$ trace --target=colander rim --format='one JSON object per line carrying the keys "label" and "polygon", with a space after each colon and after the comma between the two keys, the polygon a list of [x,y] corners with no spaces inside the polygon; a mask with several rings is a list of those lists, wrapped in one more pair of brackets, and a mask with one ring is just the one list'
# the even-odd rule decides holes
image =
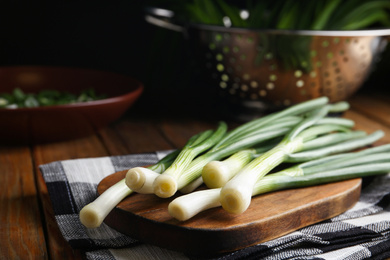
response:
{"label": "colander rim", "polygon": [[342,36],[351,37],[377,36],[390,36],[390,28],[367,29],[357,30],[295,30],[273,29],[257,29],[249,28],[231,27],[227,27],[214,25],[198,24],[194,23],[188,25],[188,29],[193,28],[199,30],[205,30],[226,33],[245,33],[254,32],[270,34],[290,35],[303,36],[335,36],[344,37]]}

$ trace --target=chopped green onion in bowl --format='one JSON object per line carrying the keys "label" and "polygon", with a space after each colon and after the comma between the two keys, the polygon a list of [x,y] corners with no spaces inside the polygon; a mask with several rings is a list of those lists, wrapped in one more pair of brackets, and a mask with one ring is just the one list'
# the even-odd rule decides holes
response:
{"label": "chopped green onion in bowl", "polygon": [[70,92],[54,90],[42,90],[37,93],[28,93],[19,88],[15,88],[11,93],[0,93],[0,108],[16,109],[17,108],[29,108],[47,106],[61,105],[77,103],[99,100],[106,98],[107,96],[103,94],[99,94],[92,88],[82,90],[77,94],[70,93]]}

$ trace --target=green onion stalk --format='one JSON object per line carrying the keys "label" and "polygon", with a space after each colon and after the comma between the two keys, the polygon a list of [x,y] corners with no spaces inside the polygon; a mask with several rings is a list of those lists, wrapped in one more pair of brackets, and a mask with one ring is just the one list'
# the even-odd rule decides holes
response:
{"label": "green onion stalk", "polygon": [[[298,117],[299,120],[295,122],[294,127],[304,119],[310,111],[317,109],[326,105],[329,101],[327,97],[322,97],[300,103],[285,109],[251,121],[240,126],[232,130],[217,144],[207,153],[195,159],[183,173],[178,182],[178,189],[182,192],[187,193],[191,191],[202,183],[202,168],[208,163],[215,160],[220,160],[235,153],[245,149],[251,148],[269,140],[286,135],[293,127],[291,126],[287,127],[278,124],[285,124],[289,120],[293,120]],[[345,102],[341,102],[328,107],[328,112],[339,112],[347,110],[350,106]]]}
{"label": "green onion stalk", "polygon": [[[335,155],[331,155],[307,162],[301,163],[275,173],[271,173],[258,180],[255,184],[252,193],[252,197],[257,195],[292,188],[296,188],[310,186],[356,178],[385,174],[390,171],[390,144],[379,146],[372,148],[368,148],[358,152],[343,153]],[[175,199],[169,204],[168,209],[171,216],[181,221],[187,220],[208,209],[221,206],[220,195],[222,188],[213,188],[193,192],[179,197]]]}
{"label": "green onion stalk", "polygon": [[[310,111],[328,103],[328,97],[321,97],[316,99],[308,101],[298,104],[286,109],[249,122],[238,127],[228,132],[207,151],[203,154],[197,157],[192,155],[189,157],[183,152],[177,162],[177,170],[172,169],[173,173],[163,174],[157,178],[150,174],[150,179],[156,179],[153,185],[154,193],[158,196],[165,198],[172,196],[177,190],[181,190],[192,182],[201,177],[202,168],[209,162],[213,160],[219,160],[232,154],[244,149],[250,148],[277,137],[283,136],[302,120],[303,116]],[[126,182],[130,189],[134,189],[145,184],[138,185],[135,181],[145,179],[137,175],[149,175],[140,171],[132,170],[125,178],[129,180]],[[346,109],[345,105],[332,106],[336,112],[341,109]],[[187,167],[188,161],[190,163]],[[150,190],[145,188],[144,190]]]}
{"label": "green onion stalk", "polygon": [[[315,125],[319,120],[328,114],[331,105],[326,105],[321,108],[315,110],[304,120],[285,136],[279,144],[270,150],[253,160],[248,164],[237,174],[222,187],[220,198],[222,207],[229,212],[238,214],[243,212],[249,207],[254,184],[277,166],[285,162],[290,155],[302,151],[305,143],[319,137],[336,132],[347,132],[349,129],[343,126],[327,124],[321,125]],[[367,144],[362,141],[363,138],[356,138],[361,141],[352,140],[356,142],[349,141],[333,144],[333,141],[329,141],[331,145],[324,148],[328,154],[352,150]],[[383,136],[383,133],[378,133],[373,136],[375,140]],[[321,156],[328,155],[326,153]],[[324,145],[320,142],[321,146]]]}
{"label": "green onion stalk", "polygon": [[[198,180],[190,184],[182,189],[184,194],[191,192],[203,183],[205,183],[208,188],[215,188],[224,186],[233,176],[247,164],[255,158],[274,147],[277,143],[271,144],[273,145],[261,147],[262,149],[256,148],[242,150],[221,161],[211,161],[204,166],[202,170],[202,181]],[[302,149],[306,150],[320,147],[351,139],[365,136],[367,134],[362,131],[348,131],[344,132],[336,133],[317,138],[317,141],[309,141],[304,143]],[[340,118],[322,118],[316,124],[322,129],[324,124],[337,125],[340,127],[350,128],[354,126],[354,122],[352,120]]]}
{"label": "green onion stalk", "polygon": [[177,181],[185,169],[193,160],[196,157],[200,154],[206,151],[216,144],[225,134],[227,130],[227,124],[224,122],[220,122],[218,127],[215,131],[211,130],[208,130],[194,136],[188,141],[174,161],[167,169],[154,180],[152,185],[154,193],[158,196],[164,198],[169,197],[176,193],[177,189]]}
{"label": "green onion stalk", "polygon": [[[96,228],[100,226],[106,217],[118,203],[128,196],[133,193],[133,190],[129,189],[125,182],[125,178],[124,178],[109,188],[105,191],[93,201],[83,207],[80,212],[79,215],[80,220],[83,225],[88,228]],[[164,157],[157,162],[157,163],[146,168],[144,168],[154,172],[161,172],[165,170],[171,164],[178,154],[180,150],[175,150]]]}
{"label": "green onion stalk", "polygon": [[[263,129],[252,132],[246,136],[245,141],[242,141],[243,137],[235,137],[234,140],[239,141],[233,146],[228,146],[224,145],[217,148],[214,147],[198,157],[192,162],[190,166],[196,164],[199,169],[204,165],[211,160],[216,160],[229,155],[243,148],[252,146],[258,143],[272,138],[276,136],[281,136],[286,133],[296,124],[302,119],[298,117],[290,117],[283,120],[276,120],[275,124],[268,126]],[[143,167],[136,167],[129,170],[126,175],[126,183],[129,188],[139,193],[150,194],[154,193],[153,183],[159,175]],[[171,191],[170,189],[170,194],[173,194],[177,189],[174,183]],[[180,164],[182,162],[178,161],[176,163]],[[184,169],[183,165],[180,169]]]}

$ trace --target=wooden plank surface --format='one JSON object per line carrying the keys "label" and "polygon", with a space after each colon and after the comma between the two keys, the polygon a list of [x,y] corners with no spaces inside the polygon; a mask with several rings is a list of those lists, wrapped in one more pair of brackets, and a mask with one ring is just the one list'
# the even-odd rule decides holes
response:
{"label": "wooden plank surface", "polygon": [[40,214],[40,207],[38,201],[33,168],[30,151],[27,147],[0,147],[0,164],[1,168],[0,175],[0,259],[46,259],[48,256],[46,250],[47,245],[45,240],[42,223],[45,221]]}

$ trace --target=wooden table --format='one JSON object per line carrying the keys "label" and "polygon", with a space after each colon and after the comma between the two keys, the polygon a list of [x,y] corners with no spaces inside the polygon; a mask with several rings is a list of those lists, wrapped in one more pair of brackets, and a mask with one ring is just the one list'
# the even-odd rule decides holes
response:
{"label": "wooden table", "polygon": [[[0,146],[0,210],[1,214],[0,239],[0,259],[83,259],[82,253],[73,250],[63,238],[57,226],[45,183],[38,168],[39,165],[58,160],[138,153],[175,148],[182,146],[191,135],[207,128],[214,127],[219,119],[206,114],[186,113],[181,109],[166,111],[162,110],[158,113],[152,112],[137,104],[122,119],[103,129],[99,130],[93,135],[78,139],[41,144],[10,146]],[[370,132],[381,128],[387,135],[377,143],[390,143],[390,95],[367,93],[360,92],[350,100],[351,108],[344,116],[356,121],[356,128]]]}

